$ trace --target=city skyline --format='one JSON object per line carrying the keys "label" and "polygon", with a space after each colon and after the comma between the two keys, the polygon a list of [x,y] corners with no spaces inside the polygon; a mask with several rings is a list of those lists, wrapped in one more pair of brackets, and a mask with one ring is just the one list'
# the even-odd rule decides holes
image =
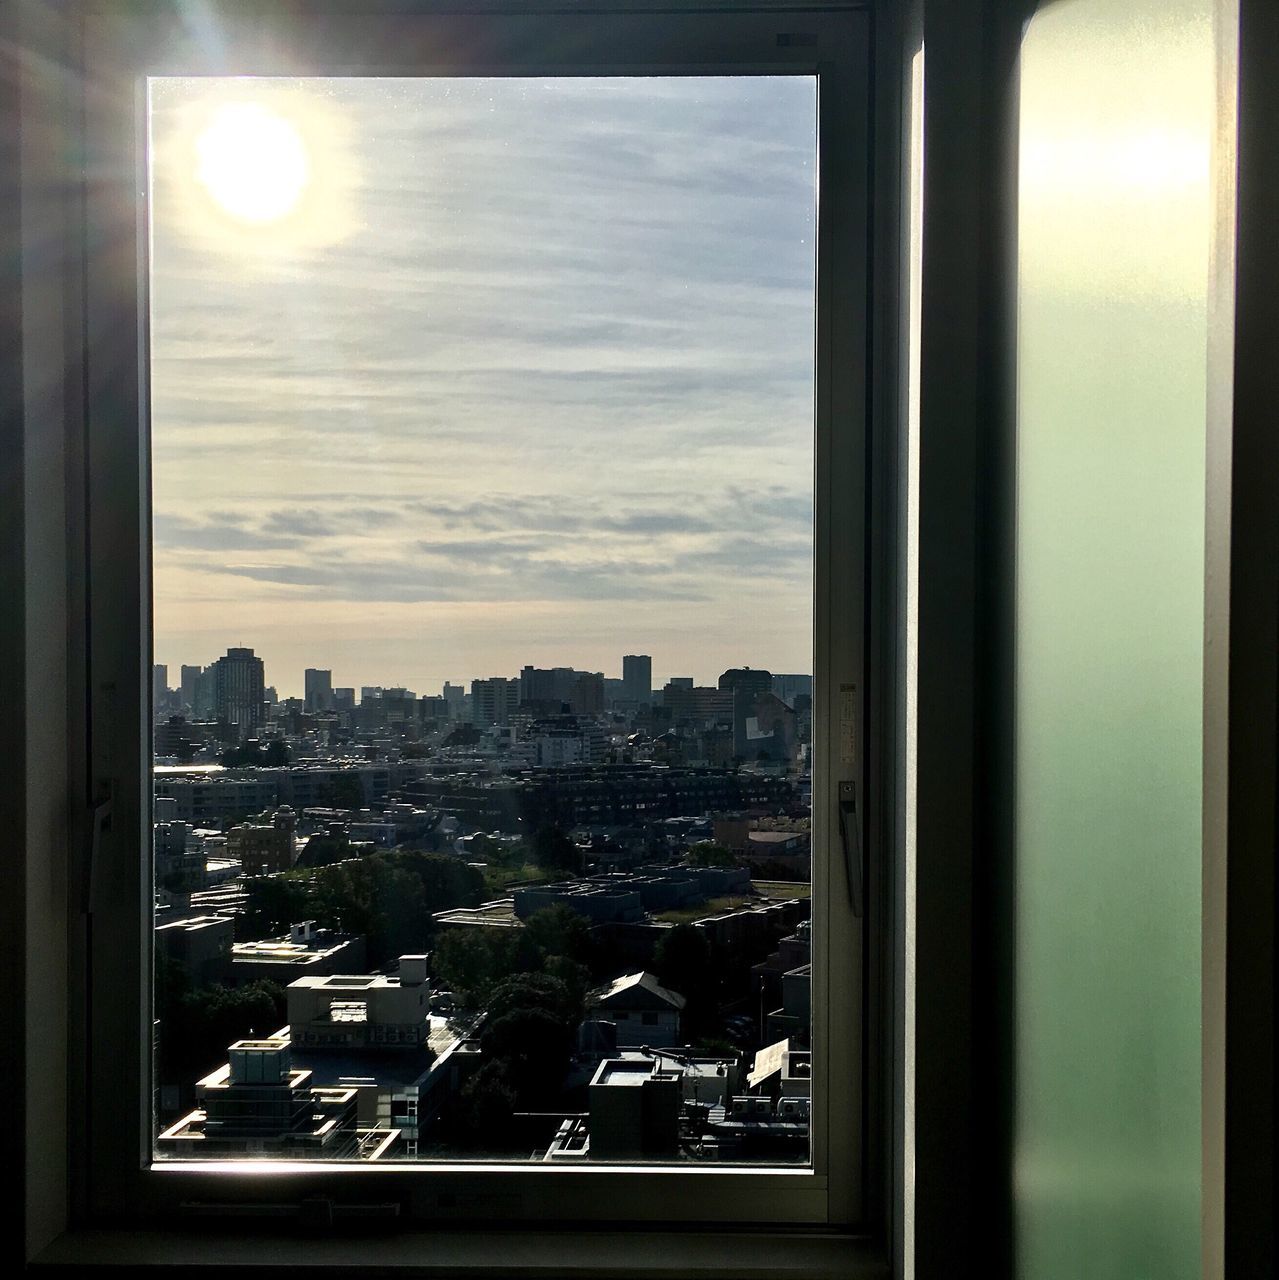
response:
{"label": "city skyline", "polygon": [[[407,689],[418,696],[439,696],[445,684],[461,685],[469,694],[472,681],[498,677],[518,679],[522,667],[538,664],[521,663],[512,670],[448,676],[436,684],[423,686],[385,680],[375,681],[348,681],[340,677],[335,668],[316,663],[296,673],[296,685],[271,674],[271,669],[264,659],[264,686],[276,689],[279,698],[305,698],[305,673],[309,670],[330,673],[332,689],[353,688],[358,702],[361,688]],[[662,674],[655,667],[651,690],[658,691],[673,678],[692,678],[696,687],[715,687],[720,676],[726,671],[738,668],[766,670],[773,676],[812,676],[809,670],[782,671],[759,664],[735,661],[715,672],[677,671]],[[251,645],[237,643],[224,646],[222,652],[198,662],[156,662],[154,666],[166,669],[169,690],[178,690],[179,682],[173,677],[185,667],[210,667],[230,650],[247,647],[258,657],[263,656]],[[607,679],[622,680],[622,654],[616,657],[616,676],[607,668],[589,668],[570,662],[558,661],[546,664],[548,668],[570,668],[580,671],[597,671]]]}
{"label": "city skyline", "polygon": [[[329,667],[340,686],[397,682],[416,689],[561,663],[620,676],[620,658],[644,635],[655,673],[706,679],[736,663],[743,646],[772,671],[811,669],[815,96],[811,77],[559,80],[161,80],[152,82],[153,244],[151,280],[155,659],[173,665],[210,662],[235,642],[254,646],[281,692],[299,692],[305,667]],[[305,153],[286,215],[237,186],[234,215],[211,198],[246,157],[222,145],[210,179],[210,121],[252,109],[253,138],[293,131]]]}

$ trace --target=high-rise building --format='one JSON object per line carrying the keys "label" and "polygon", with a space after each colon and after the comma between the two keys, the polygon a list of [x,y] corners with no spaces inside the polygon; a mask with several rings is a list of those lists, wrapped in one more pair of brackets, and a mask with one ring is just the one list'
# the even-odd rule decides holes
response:
{"label": "high-rise building", "polygon": [[333,688],[332,701],[333,709],[339,711],[352,711],[355,706],[355,689],[350,687]]}
{"label": "high-rise building", "polygon": [[622,661],[622,675],[624,696],[642,705],[649,705],[652,700],[652,660],[650,655],[624,655]]}
{"label": "high-rise building", "polygon": [[378,700],[382,697],[383,689],[381,686],[362,686],[360,692],[360,700],[361,704]]}
{"label": "high-rise building", "polygon": [[755,702],[759,696],[772,691],[773,676],[769,670],[745,668],[729,669],[720,676],[718,686],[721,691],[730,691],[733,696],[734,752],[740,756],[745,755],[747,749],[748,721],[752,715]]}
{"label": "high-rise building", "polygon": [[668,683],[663,690],[663,705],[669,711],[671,721],[677,724],[683,722],[698,726],[731,722],[734,712],[734,696],[731,690],[723,690],[706,687],[685,686]]}
{"label": "high-rise building", "polygon": [[478,725],[510,725],[519,709],[521,682],[517,679],[495,677],[487,679],[473,680],[471,688],[473,722]]}
{"label": "high-rise building", "polygon": [[451,708],[451,714],[456,718],[460,711],[462,702],[466,696],[465,686],[445,681],[443,686],[442,695]]}
{"label": "high-rise building", "polygon": [[747,668],[729,669],[719,677],[718,688],[723,691],[730,690],[737,694],[750,696],[772,691],[773,676],[769,670]]}
{"label": "high-rise building", "polygon": [[251,648],[233,647],[214,663],[214,710],[217,717],[237,726],[241,737],[249,736],[264,720],[264,665]]}
{"label": "high-rise building", "polygon": [[169,691],[168,686],[168,669],[167,664],[154,664],[153,669],[153,686],[152,690],[153,706],[157,711],[167,704]]}
{"label": "high-rise building", "polygon": [[568,707],[575,714],[597,714],[603,710],[604,698],[603,673],[583,672],[570,667],[539,669],[527,664],[521,671],[519,679],[519,702],[529,704],[535,704],[548,710],[558,706]]}
{"label": "high-rise building", "polygon": [[333,708],[332,670],[307,668],[304,673],[304,707],[307,712],[328,711]]}
{"label": "high-rise building", "polygon": [[211,664],[201,669],[194,682],[194,690],[192,710],[194,720],[216,716],[216,667]]}
{"label": "high-rise building", "polygon": [[812,691],[812,676],[804,674],[774,674],[772,678],[772,692],[794,709],[797,697],[806,696],[811,699]]}
{"label": "high-rise building", "polygon": [[195,713],[197,693],[197,682],[204,669],[200,666],[183,664],[180,669],[180,701],[192,714],[195,719]]}

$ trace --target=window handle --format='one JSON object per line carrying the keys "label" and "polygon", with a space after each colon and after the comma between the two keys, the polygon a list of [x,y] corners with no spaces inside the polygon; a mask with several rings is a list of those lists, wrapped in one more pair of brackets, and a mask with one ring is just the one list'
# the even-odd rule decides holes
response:
{"label": "window handle", "polygon": [[838,810],[840,834],[846,871],[850,907],[855,918],[861,918],[863,913],[863,862],[856,799],[856,783],[852,781],[841,781],[838,785]]}

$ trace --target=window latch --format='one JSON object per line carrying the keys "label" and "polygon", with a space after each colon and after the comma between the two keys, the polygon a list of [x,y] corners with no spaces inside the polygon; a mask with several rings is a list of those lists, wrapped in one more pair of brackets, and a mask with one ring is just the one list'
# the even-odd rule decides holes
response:
{"label": "window latch", "polygon": [[861,918],[863,913],[863,861],[856,798],[856,783],[852,781],[840,781],[838,785],[838,813],[840,834],[845,865],[850,906],[854,917]]}

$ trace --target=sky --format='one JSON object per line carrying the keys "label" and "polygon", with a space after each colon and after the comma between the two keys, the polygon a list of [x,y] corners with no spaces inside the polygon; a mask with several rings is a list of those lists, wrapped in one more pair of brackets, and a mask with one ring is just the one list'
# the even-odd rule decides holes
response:
{"label": "sky", "polygon": [[730,665],[811,671],[815,141],[815,83],[809,77],[580,79],[153,80],[151,85],[151,383],[155,661],[206,665],[233,644],[254,647],[281,696],[301,695],[304,667],[332,668],[335,686],[404,685],[426,695],[455,682],[560,664],[620,676],[623,653],[651,653],[656,684],[675,674],[710,683]]}

